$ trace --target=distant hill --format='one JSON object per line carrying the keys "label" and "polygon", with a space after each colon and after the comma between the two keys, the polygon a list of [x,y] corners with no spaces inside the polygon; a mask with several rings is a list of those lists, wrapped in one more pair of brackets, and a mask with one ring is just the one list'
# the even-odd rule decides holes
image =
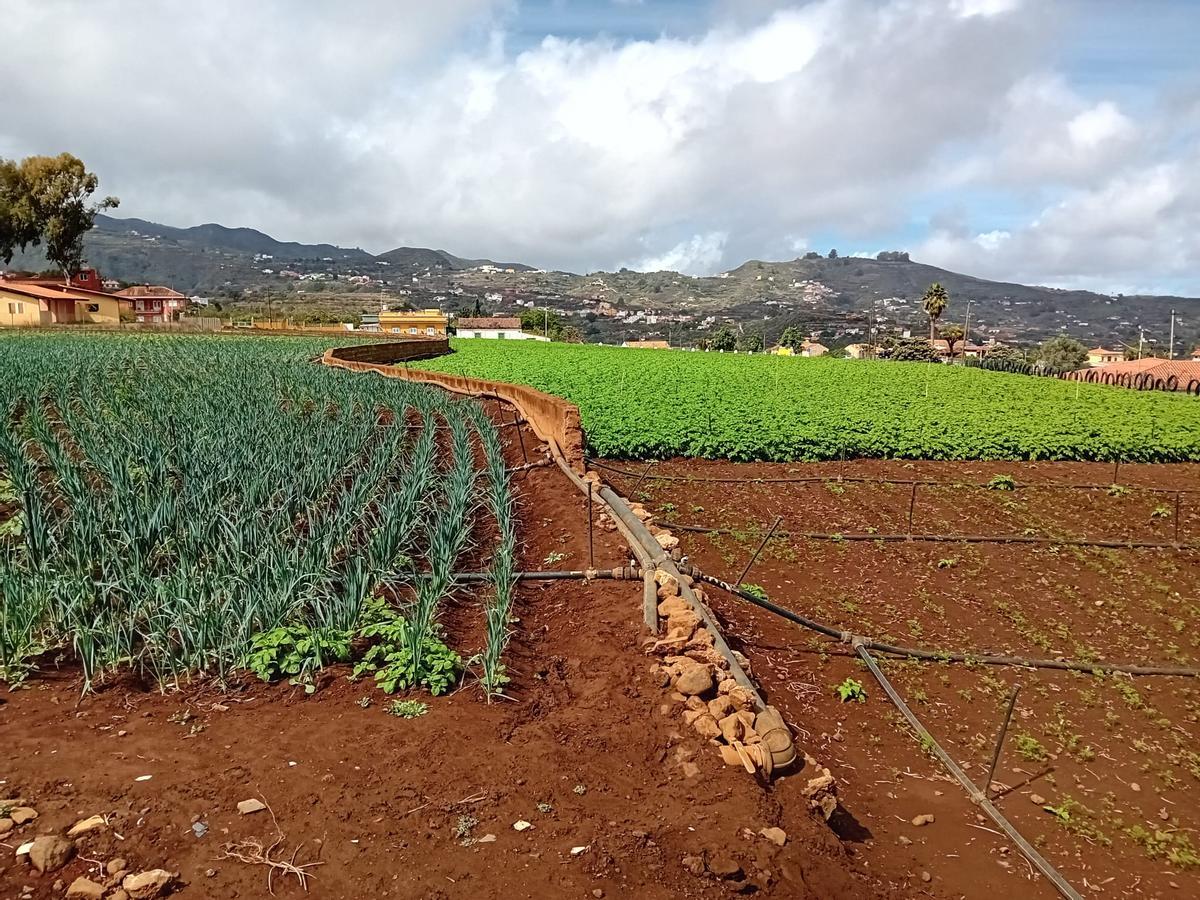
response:
{"label": "distant hill", "polygon": [[[986,280],[909,260],[906,254],[882,254],[883,259],[808,257],[776,262],[752,260],[718,276],[694,277],[672,272],[594,272],[583,275],[539,270],[525,264],[460,257],[441,249],[399,247],[376,256],[359,248],[280,241],[258,230],[211,224],[180,228],[133,218],[98,216],[96,228],[85,238],[86,259],[105,275],[126,282],[164,283],[188,294],[210,296],[243,306],[262,306],[267,292],[288,297],[288,316],[320,313],[337,316],[378,308],[385,295],[415,305],[511,313],[532,304],[586,317],[583,332],[593,341],[664,337],[677,342],[697,339],[717,321],[763,331],[769,344],[783,327],[794,325],[827,341],[860,341],[872,324],[894,331],[927,329],[919,298],[930,283],[939,281],[951,295],[944,322],[965,322],[969,305],[972,336],[1031,341],[1064,332],[1092,344],[1137,343],[1142,328],[1150,345],[1166,343],[1170,309],[1178,310],[1177,351],[1200,341],[1200,299],[1157,296],[1118,296]],[[37,253],[16,257],[12,267],[38,270],[47,265]],[[326,301],[343,297],[344,307]]]}
{"label": "distant hill", "polygon": [[[278,285],[279,271],[289,271],[301,274],[325,273],[336,276],[393,274],[397,268],[404,273],[428,270],[456,271],[488,264],[520,271],[531,270],[528,265],[458,257],[444,250],[402,247],[377,256],[359,248],[344,248],[329,244],[308,244],[281,241],[252,228],[233,228],[213,223],[181,228],[134,218],[118,218],[98,214],[95,228],[85,238],[86,261],[107,276],[126,282],[163,283],[190,294]],[[48,267],[44,256],[35,250],[14,257],[13,269],[41,270]]]}

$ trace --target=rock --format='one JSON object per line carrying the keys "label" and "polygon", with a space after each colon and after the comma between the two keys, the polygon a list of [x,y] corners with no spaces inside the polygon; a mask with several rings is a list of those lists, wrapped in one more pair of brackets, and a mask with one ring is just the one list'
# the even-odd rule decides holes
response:
{"label": "rock", "polygon": [[696,696],[711,690],[713,686],[713,680],[712,675],[708,667],[689,659],[690,665],[682,667],[675,681],[675,688],[679,693],[689,696]]}
{"label": "rock", "polygon": [[707,865],[708,870],[713,874],[723,879],[730,880],[736,880],[741,878],[742,874],[742,867],[731,857],[723,855],[714,858]]}
{"label": "rock", "polygon": [[904,835],[900,835],[898,838],[898,843],[904,846],[908,846],[913,843],[912,839],[911,839]]}
{"label": "rock", "polygon": [[1030,801],[1035,804],[1039,806],[1044,806],[1047,802],[1046,798],[1040,795],[1035,793],[1030,795]]}
{"label": "rock", "polygon": [[64,866],[74,856],[76,849],[74,842],[56,835],[43,835],[34,839],[29,851],[30,861],[37,870],[43,873],[56,871]]}
{"label": "rock", "polygon": [[255,798],[250,798],[237,803],[237,809],[241,815],[249,815],[266,809],[266,804]]}
{"label": "rock", "polygon": [[722,737],[730,744],[741,741],[746,732],[746,725],[743,719],[735,714],[731,714],[723,719],[718,723]]}
{"label": "rock", "polygon": [[107,823],[103,816],[95,815],[85,819],[81,820],[75,823],[67,832],[67,837],[74,838],[96,830],[105,827]]}
{"label": "rock", "polygon": [[519,820],[513,824],[512,828],[518,832],[522,832],[532,828],[532,824],[530,822],[523,820]]}
{"label": "rock", "polygon": [[154,869],[135,874],[127,875],[122,882],[122,887],[133,900],[149,900],[166,895],[175,874],[162,869]]}
{"label": "rock", "polygon": [[692,608],[688,602],[683,598],[678,596],[672,596],[662,601],[658,606],[658,612],[661,617],[669,619],[670,617],[682,612],[691,612]]}
{"label": "rock", "polygon": [[1134,792],[1140,792],[1141,788],[1139,784],[1135,782],[1131,782],[1128,787]]}
{"label": "rock", "polygon": [[931,873],[923,870],[920,875],[922,882],[928,883],[932,881]]}
{"label": "rock", "polygon": [[700,776],[700,769],[698,765],[689,761],[682,764],[681,769],[685,778],[694,778]]}
{"label": "rock", "polygon": [[67,898],[82,898],[82,900],[100,900],[103,896],[106,889],[103,885],[81,876],[74,880],[68,888],[66,894]]}
{"label": "rock", "polygon": [[935,822],[935,816],[932,814],[921,814],[916,816],[911,820],[911,824],[917,827],[921,827]]}
{"label": "rock", "polygon": [[106,866],[106,871],[108,875],[113,875],[126,869],[127,867],[127,862],[124,858],[116,857],[109,861]]}
{"label": "rock", "polygon": [[685,635],[689,640],[702,622],[701,616],[689,608],[685,610],[673,612],[667,619],[666,627],[668,637],[675,635]]}
{"label": "rock", "polygon": [[18,846],[15,855],[18,857],[29,854],[33,846],[34,842],[32,841],[28,841]]}
{"label": "rock", "polygon": [[702,856],[694,855],[687,855],[682,858],[682,865],[688,872],[696,876],[702,876],[705,872],[705,863]]}
{"label": "rock", "polygon": [[680,543],[679,539],[665,530],[655,535],[655,539],[662,549],[668,551],[676,549]]}
{"label": "rock", "polygon": [[576,846],[571,848],[570,853],[573,856],[578,856],[584,853],[589,849],[589,845],[583,845],[581,846]]}
{"label": "rock", "polygon": [[757,833],[761,836],[780,847],[785,846],[787,839],[787,834],[783,829],[776,827],[768,827],[762,829]]}
{"label": "rock", "polygon": [[679,596],[679,581],[674,575],[662,569],[657,569],[655,573],[655,580],[657,584],[661,598],[674,597]]}
{"label": "rock", "polygon": [[715,719],[707,713],[701,713],[692,724],[697,733],[706,739],[714,739],[721,736],[721,730]]}
{"label": "rock", "polygon": [[695,629],[686,645],[688,649],[704,649],[706,648],[715,649],[715,638],[707,627],[700,626]]}
{"label": "rock", "polygon": [[10,818],[4,817],[0,819],[0,836],[5,835],[15,827],[15,822]]}
{"label": "rock", "polygon": [[707,703],[708,712],[719,721],[729,715],[736,711],[735,706],[728,696],[724,695],[720,695]]}
{"label": "rock", "polygon": [[10,812],[8,816],[16,826],[20,826],[32,821],[38,817],[38,812],[31,807],[24,806],[13,808]]}
{"label": "rock", "polygon": [[486,843],[491,843],[496,842],[497,836],[492,833],[488,833],[479,838],[477,842],[481,844]]}
{"label": "rock", "polygon": [[118,889],[109,895],[109,900],[130,900],[128,893],[123,889]]}
{"label": "rock", "polygon": [[593,897],[598,898],[604,898],[605,894],[604,890],[600,888],[595,888],[592,892]]}

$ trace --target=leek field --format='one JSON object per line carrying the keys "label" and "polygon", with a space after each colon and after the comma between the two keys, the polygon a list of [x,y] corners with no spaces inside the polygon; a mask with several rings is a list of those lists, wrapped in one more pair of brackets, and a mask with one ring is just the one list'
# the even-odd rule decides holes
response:
{"label": "leek field", "polygon": [[1155,462],[1200,460],[1200,399],[1186,395],[1141,391],[941,365],[620,348],[475,339],[454,340],[454,354],[416,364],[422,368],[524,384],[567,398],[579,406],[590,450],[597,456],[627,458],[693,457],[777,461],[852,458],[1114,460]]}
{"label": "leek field", "polygon": [[372,678],[388,693],[422,685],[439,694],[461,679],[465,662],[443,642],[438,611],[467,559],[493,573],[481,599],[488,625],[486,644],[465,663],[491,694],[502,690],[513,586],[515,519],[500,439],[479,405],[434,388],[328,369],[311,360],[332,342],[309,338],[74,334],[0,333],[0,658],[0,682],[18,683],[48,659],[75,658],[84,666],[85,689],[123,669],[160,685],[199,674],[224,678],[246,669],[266,679],[287,678],[313,691],[319,670],[330,661],[353,663],[356,677]]}

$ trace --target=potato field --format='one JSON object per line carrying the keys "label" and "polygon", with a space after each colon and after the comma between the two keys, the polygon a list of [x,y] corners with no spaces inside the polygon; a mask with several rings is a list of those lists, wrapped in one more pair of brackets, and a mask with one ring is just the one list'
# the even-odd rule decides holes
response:
{"label": "potato field", "polygon": [[639,458],[685,456],[733,460],[810,461],[842,458],[1112,460],[1153,462],[1200,460],[1200,405],[1194,397],[1129,391],[1103,386],[956,367],[921,364],[727,354],[480,340],[457,340],[454,355],[419,364],[422,368],[526,384],[578,404],[590,448],[596,456]]}
{"label": "potato field", "polygon": [[487,640],[470,666],[490,694],[503,686],[515,541],[512,500],[497,434],[480,407],[434,388],[337,372],[310,362],[327,344],[305,338],[266,338],[67,335],[38,333],[0,336],[0,626],[0,681],[18,682],[51,651],[63,650],[82,661],[85,689],[126,666],[154,684],[178,683],[196,673],[225,677],[241,668],[311,687],[316,669],[331,661],[354,662],[357,676],[372,677],[388,692],[421,684],[438,694],[458,682],[465,663],[442,639],[438,612],[465,558],[484,559],[494,578],[483,596]]}

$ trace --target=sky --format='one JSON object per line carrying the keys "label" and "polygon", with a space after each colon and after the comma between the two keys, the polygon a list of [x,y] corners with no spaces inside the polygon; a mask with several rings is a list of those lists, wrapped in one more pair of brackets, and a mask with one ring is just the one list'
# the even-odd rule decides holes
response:
{"label": "sky", "polygon": [[1110,292],[1200,293],[1200,0],[475,0],[204,0],[4,0],[0,157],[71,151],[101,177],[101,192],[122,198],[116,213],[183,227],[208,222],[258,228],[279,239],[358,246],[376,253],[406,244],[580,272],[621,267],[713,274],[752,259],[789,259],[810,250],[853,255],[903,248],[917,260],[982,277]]}

